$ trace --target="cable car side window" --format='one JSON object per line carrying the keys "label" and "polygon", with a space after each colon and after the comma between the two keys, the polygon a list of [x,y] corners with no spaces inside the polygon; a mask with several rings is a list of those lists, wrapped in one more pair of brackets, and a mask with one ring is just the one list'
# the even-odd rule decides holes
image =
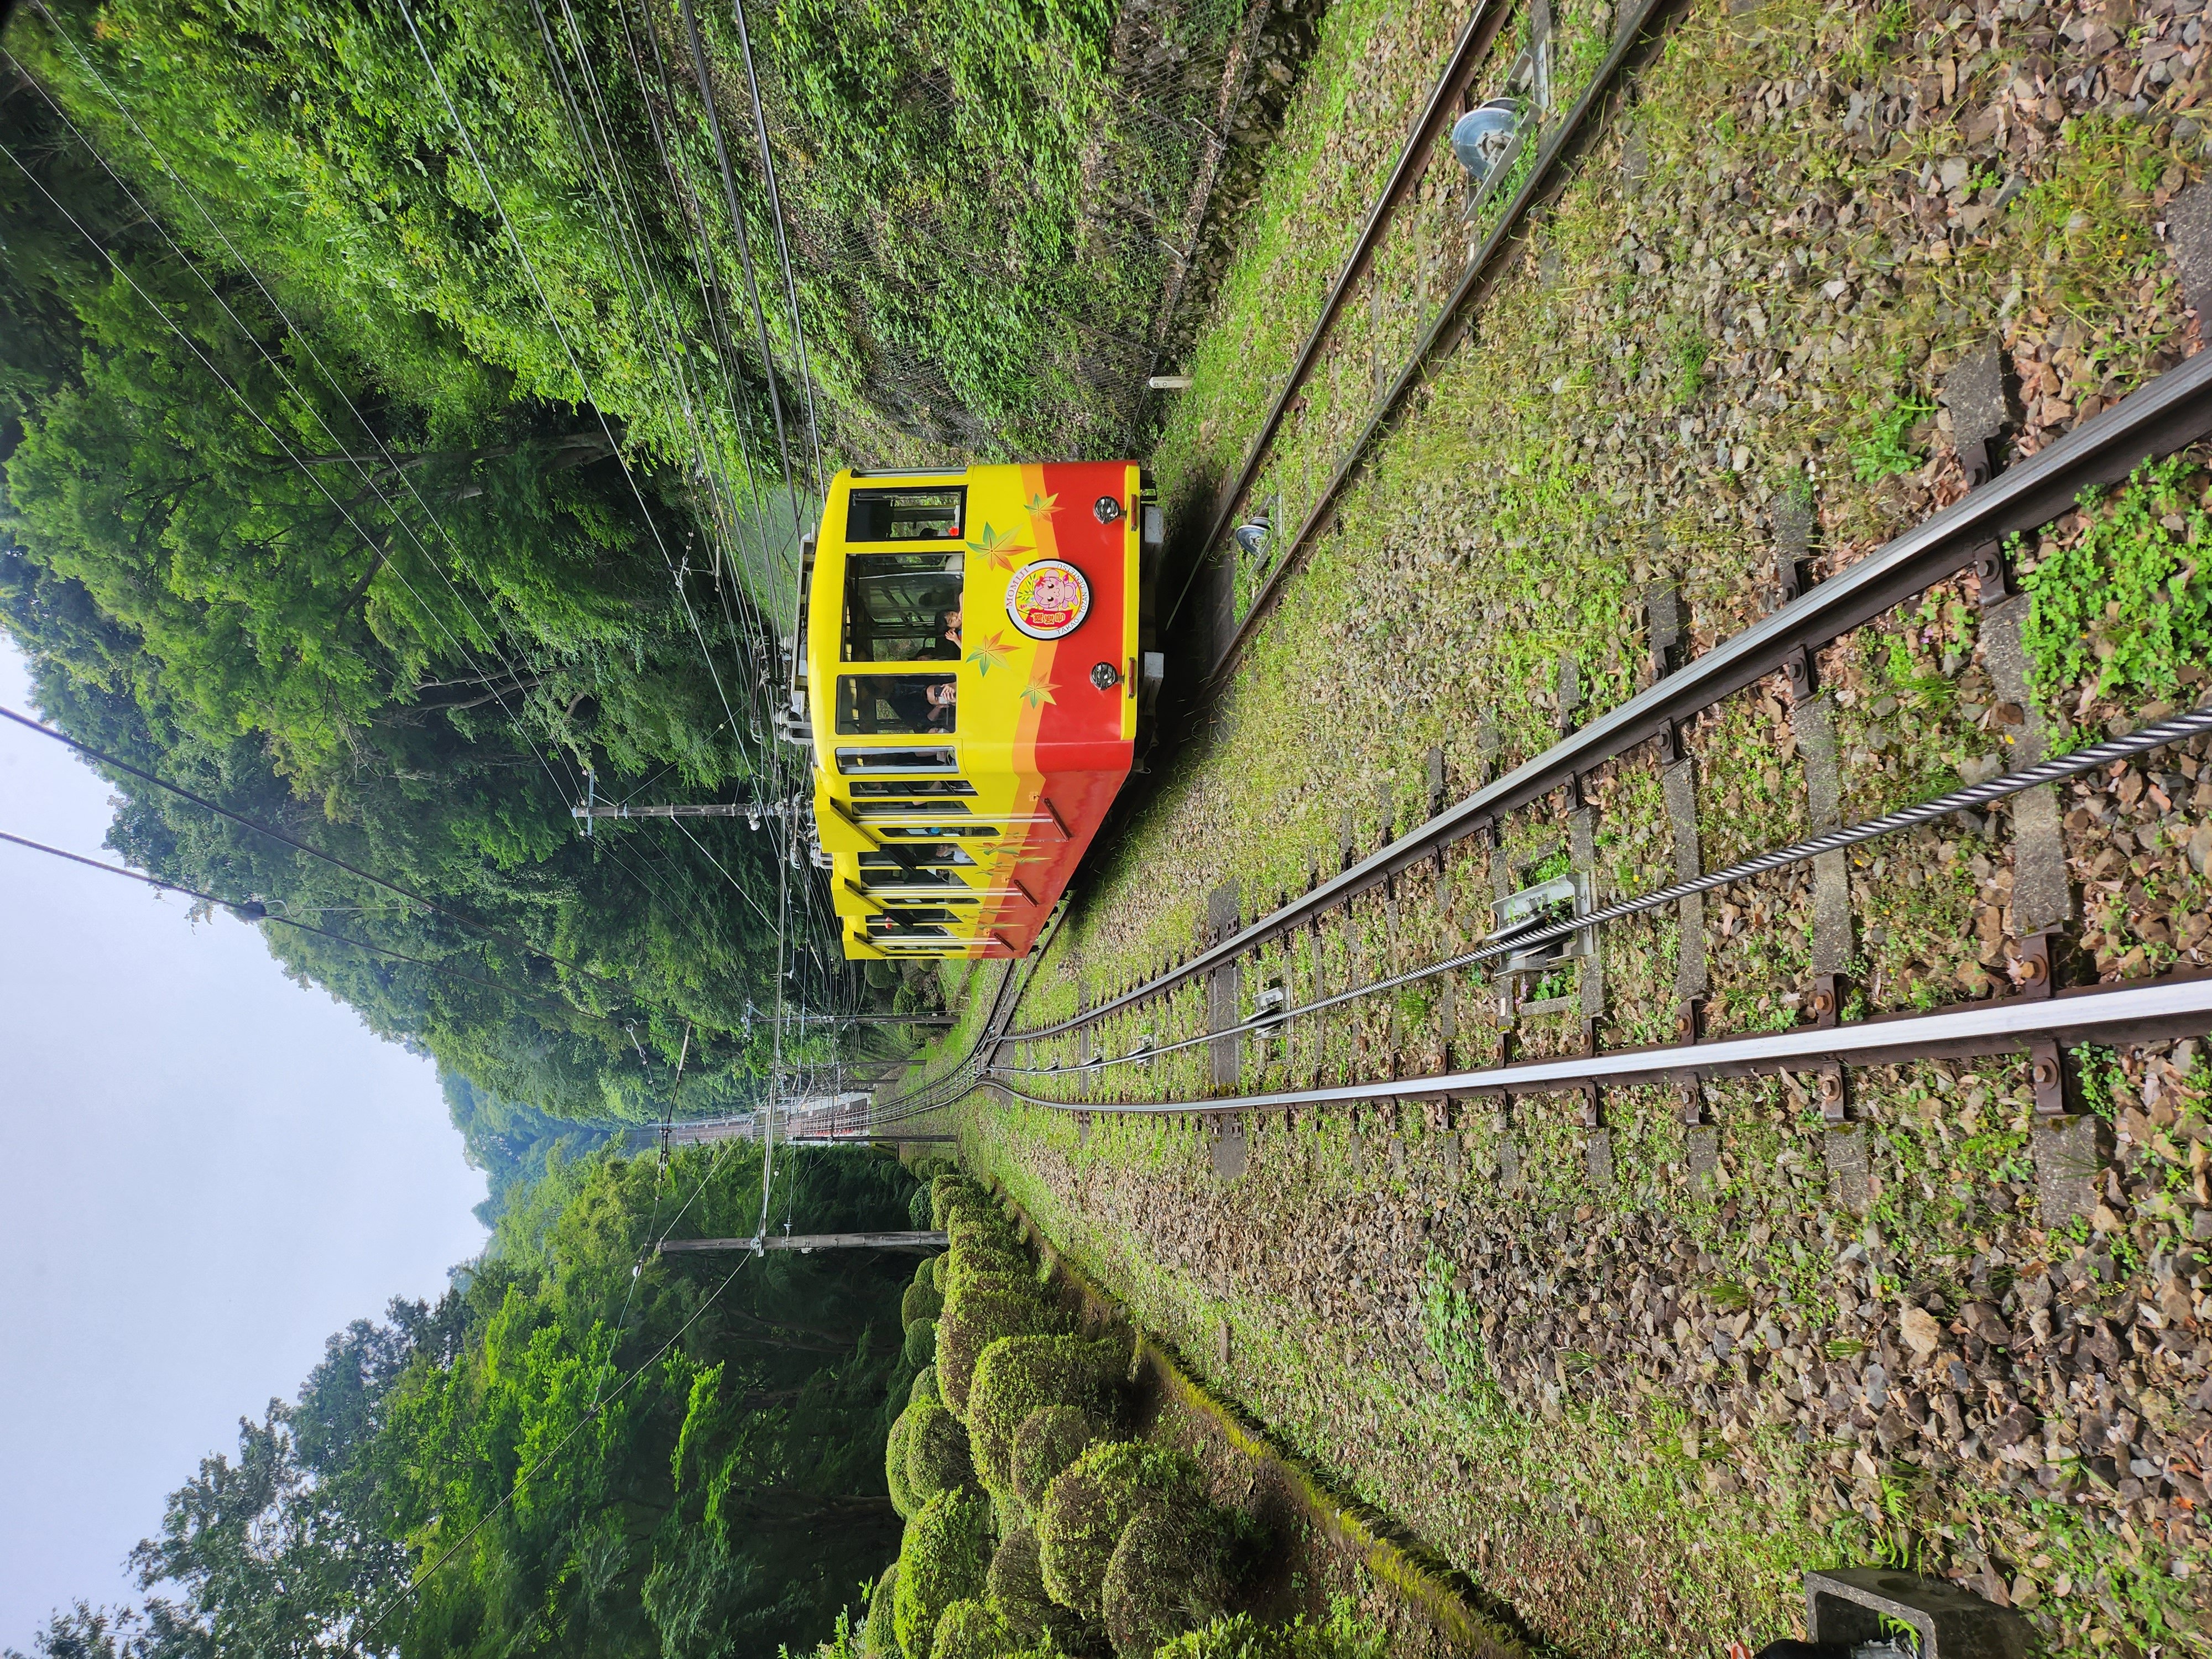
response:
{"label": "cable car side window", "polygon": [[963,555],[958,552],[918,554],[853,554],[847,556],[842,652],[844,660],[856,662],[958,661],[962,653],[960,637]]}
{"label": "cable car side window", "polygon": [[964,524],[965,486],[949,487],[853,489],[848,494],[845,540],[855,544],[960,539]]}
{"label": "cable car side window", "polygon": [[952,733],[957,723],[957,682],[953,673],[842,674],[837,680],[836,731],[839,735],[885,735],[914,736]]}
{"label": "cable car side window", "polygon": [[840,747],[835,752],[839,774],[848,776],[890,773],[908,773],[938,775],[957,774],[958,767],[954,750],[945,747],[915,748]]}

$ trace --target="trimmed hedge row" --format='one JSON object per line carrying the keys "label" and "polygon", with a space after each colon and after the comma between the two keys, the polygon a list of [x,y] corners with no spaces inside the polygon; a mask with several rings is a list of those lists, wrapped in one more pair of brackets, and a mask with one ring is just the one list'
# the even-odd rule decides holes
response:
{"label": "trimmed hedge row", "polygon": [[908,1521],[902,1544],[894,1589],[893,1629],[906,1659],[932,1659],[936,1629],[946,1609],[956,1602],[977,1599],[983,1592],[991,1554],[989,1506],[981,1492],[964,1489],[942,1492]]}
{"label": "trimmed hedge row", "polygon": [[[1012,1475],[1016,1439],[1030,1414],[1042,1408],[1060,1415],[1070,1411],[1109,1423],[1115,1413],[1115,1389],[1127,1369],[1127,1351],[1122,1344],[1064,1336],[1011,1336],[991,1344],[978,1362],[968,1395],[967,1419],[973,1444],[975,1473],[982,1486],[1002,1502],[1018,1496]],[[1079,1443],[1060,1467],[1064,1468],[1083,1448]]]}
{"label": "trimmed hedge row", "polygon": [[1210,1504],[1199,1466],[1183,1452],[1114,1440],[1130,1357],[1126,1342],[1075,1335],[1073,1319],[1049,1297],[1018,1234],[989,1198],[963,1176],[940,1174],[927,1188],[931,1220],[948,1234],[950,1249],[918,1270],[903,1299],[908,1360],[921,1366],[887,1441],[885,1468],[894,1504],[908,1522],[898,1560],[871,1595],[864,1651],[902,1659],[1090,1659],[1110,1650],[1121,1659],[1150,1659],[1160,1644],[1218,1619],[1227,1591],[1229,1518]]}
{"label": "trimmed hedge row", "polygon": [[1161,1507],[1201,1509],[1208,1504],[1202,1478],[1194,1460],[1181,1451],[1133,1443],[1109,1443],[1093,1446],[1048,1486],[1038,1525],[1040,1562],[1045,1584],[1053,1599],[1094,1623],[1103,1617],[1103,1589],[1107,1570],[1125,1529],[1144,1510]]}
{"label": "trimmed hedge row", "polygon": [[1012,1455],[1011,1481],[1017,1500],[1030,1508],[1042,1504],[1048,1483],[1071,1466],[1093,1444],[1109,1437],[1109,1425],[1077,1406],[1037,1406],[1024,1416],[1014,1436]]}

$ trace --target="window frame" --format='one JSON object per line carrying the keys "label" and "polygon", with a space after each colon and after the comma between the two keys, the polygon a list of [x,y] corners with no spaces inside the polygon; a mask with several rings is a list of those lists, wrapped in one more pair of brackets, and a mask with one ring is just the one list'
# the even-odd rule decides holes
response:
{"label": "window frame", "polygon": [[[830,694],[833,734],[837,738],[887,738],[895,739],[942,738],[950,747],[959,733],[960,705],[957,692],[959,676],[956,665],[908,666],[902,672],[883,672],[887,665],[872,664],[860,665],[864,672],[854,672],[842,663]],[[953,684],[956,693],[950,725],[941,728],[925,726],[899,730],[861,730],[848,723],[848,687],[853,687],[849,717],[856,722],[861,718],[859,681],[907,681]],[[866,693],[869,704],[885,698],[881,691]],[[841,763],[846,751],[839,750]]]}
{"label": "window frame", "polygon": [[[930,544],[962,543],[968,520],[966,510],[969,490],[963,473],[959,483],[945,484],[915,483],[902,486],[875,483],[849,486],[846,502],[844,541],[851,547],[902,548]],[[872,508],[878,501],[900,495],[955,497],[954,520],[950,533],[902,536],[863,533],[860,520],[863,507]]]}
{"label": "window frame", "polygon": [[[965,611],[965,550],[957,548],[951,553],[867,550],[850,551],[846,555],[840,600],[838,644],[840,665],[901,666],[960,662],[962,653],[957,641],[946,641],[933,623],[928,635],[899,636],[931,647],[938,654],[910,657],[856,656],[862,630],[855,627],[856,617],[866,617],[866,645],[877,645],[877,617],[865,604],[863,581],[894,579],[941,581],[951,585],[951,604],[927,607],[937,617],[950,611]],[[938,569],[871,570],[871,564],[891,562],[935,562]]]}

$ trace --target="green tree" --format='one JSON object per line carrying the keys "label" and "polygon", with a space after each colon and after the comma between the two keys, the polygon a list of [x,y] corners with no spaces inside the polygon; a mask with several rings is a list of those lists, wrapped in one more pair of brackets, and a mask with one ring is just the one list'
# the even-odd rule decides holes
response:
{"label": "green tree", "polygon": [[[142,1610],[74,1609],[54,1619],[36,1644],[46,1659],[323,1659],[370,1651],[429,1659],[518,1651],[708,1659],[810,1644],[830,1630],[852,1584],[879,1571],[899,1540],[882,1472],[885,1407],[911,1382],[898,1365],[898,1299],[912,1264],[872,1251],[662,1260],[646,1249],[662,1232],[749,1233],[759,1217],[762,1165],[757,1148],[684,1152],[669,1164],[598,1156],[561,1166],[502,1218],[492,1248],[436,1306],[396,1301],[383,1322],[358,1322],[336,1335],[296,1398],[242,1422],[235,1453],[212,1455],[169,1499],[161,1531],[132,1557],[150,1598]],[[835,1151],[788,1156],[775,1195],[824,1230],[896,1224],[914,1184],[895,1162]]]}

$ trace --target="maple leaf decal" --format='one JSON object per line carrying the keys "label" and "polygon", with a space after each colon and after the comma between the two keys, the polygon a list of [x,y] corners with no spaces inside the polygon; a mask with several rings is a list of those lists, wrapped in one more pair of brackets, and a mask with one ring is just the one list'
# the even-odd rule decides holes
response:
{"label": "maple leaf decal", "polygon": [[1054,695],[1060,688],[1057,684],[1049,683],[1040,673],[1034,675],[1021,694],[1024,702],[1032,709],[1057,702]]}
{"label": "maple leaf decal", "polygon": [[987,557],[993,565],[1011,571],[1018,557],[1036,551],[1032,544],[1018,544],[1012,532],[1000,532],[987,521],[981,530],[980,540],[968,540],[963,544],[969,551]]}
{"label": "maple leaf decal", "polygon": [[979,675],[987,675],[992,667],[1006,665],[1012,645],[1000,634],[994,632],[975,638],[964,659],[965,662],[977,666]]}
{"label": "maple leaf decal", "polygon": [[1025,505],[1026,510],[1034,517],[1050,520],[1059,511],[1057,493],[1050,495],[1035,492]]}

